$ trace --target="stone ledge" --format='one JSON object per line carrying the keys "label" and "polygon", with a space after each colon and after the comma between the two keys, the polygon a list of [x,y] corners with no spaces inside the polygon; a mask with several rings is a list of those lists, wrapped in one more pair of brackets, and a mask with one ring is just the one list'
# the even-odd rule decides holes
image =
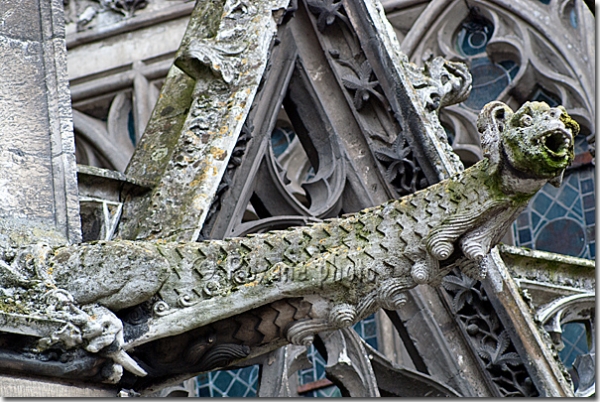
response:
{"label": "stone ledge", "polygon": [[25,378],[21,378],[4,374],[0,374],[0,396],[4,398],[7,397],[115,397],[119,391],[116,387],[91,385],[84,385],[66,382],[60,383],[55,379],[49,380],[32,377]]}

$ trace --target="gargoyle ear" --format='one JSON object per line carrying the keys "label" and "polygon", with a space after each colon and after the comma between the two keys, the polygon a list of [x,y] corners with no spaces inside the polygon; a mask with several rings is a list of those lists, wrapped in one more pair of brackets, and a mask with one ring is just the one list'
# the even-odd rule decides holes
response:
{"label": "gargoyle ear", "polygon": [[498,101],[493,101],[484,106],[479,115],[477,122],[477,128],[481,135],[481,143],[483,150],[484,156],[489,158],[493,162],[497,162],[499,157],[499,148],[500,134],[504,129],[507,121],[514,112],[505,104]]}

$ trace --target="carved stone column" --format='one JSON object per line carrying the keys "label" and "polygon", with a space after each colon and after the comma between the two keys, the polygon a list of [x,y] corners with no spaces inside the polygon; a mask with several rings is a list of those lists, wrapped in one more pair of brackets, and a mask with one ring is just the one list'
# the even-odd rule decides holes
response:
{"label": "carved stone column", "polygon": [[42,241],[54,244],[74,243],[81,240],[71,111],[66,69],[66,49],[64,35],[64,24],[61,0],[43,0],[31,1],[5,0],[0,3],[0,124],[2,130],[0,150],[0,245],[5,246]]}

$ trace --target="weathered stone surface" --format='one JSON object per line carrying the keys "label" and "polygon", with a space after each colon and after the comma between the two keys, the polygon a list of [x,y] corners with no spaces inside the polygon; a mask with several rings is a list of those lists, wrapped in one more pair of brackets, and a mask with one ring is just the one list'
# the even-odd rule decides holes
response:
{"label": "weathered stone surface", "polygon": [[146,60],[176,51],[180,43],[187,24],[187,18],[180,18],[165,23],[147,27],[131,32],[126,32],[101,41],[90,43],[70,49],[68,53],[68,63],[69,79],[74,80],[118,68],[122,68],[138,60]]}
{"label": "weathered stone surface", "polygon": [[2,129],[2,142],[0,150],[0,241],[4,246],[21,242],[29,243],[41,240],[55,244],[80,241],[81,237],[79,225],[74,148],[69,94],[66,77],[64,30],[62,16],[54,17],[62,6],[61,2],[54,0],[37,2],[4,1],[0,6],[0,54],[3,60],[0,66],[0,125]]}
{"label": "weathered stone surface", "polygon": [[118,391],[117,387],[110,388],[107,386],[84,386],[65,383],[60,383],[55,380],[28,379],[5,375],[0,375],[0,394],[3,398],[18,397],[34,398],[35,397],[49,398],[56,397],[66,398],[81,397],[102,397],[109,398],[117,396]]}
{"label": "weathered stone surface", "polygon": [[48,262],[52,269],[51,279],[58,287],[67,290],[78,304],[98,303],[115,311],[142,303],[155,294],[160,288],[168,276],[169,265],[166,259],[159,254],[155,247],[128,241],[123,241],[110,246],[111,252],[107,254],[101,250],[108,246],[105,242],[60,248]]}
{"label": "weathered stone surface", "polygon": [[[551,108],[543,103],[527,103],[515,114],[505,105],[495,101],[484,108],[479,122],[486,159],[452,178],[397,200],[346,217],[331,219],[305,227],[224,240],[186,243],[165,242],[117,241],[53,248],[41,246],[27,248],[0,265],[2,291],[12,300],[2,305],[3,331],[39,337],[37,349],[46,350],[55,345],[66,345],[67,349],[81,348],[114,361],[112,368],[103,373],[103,381],[119,382],[121,367],[140,377],[147,376],[136,385],[144,389],[173,375],[213,369],[272,349],[285,343],[308,344],[318,332],[347,327],[381,307],[398,310],[406,301],[403,293],[419,284],[437,285],[451,269],[460,268],[465,274],[478,278],[485,276],[489,252],[536,191],[553,178],[546,173],[551,169],[558,178],[572,160],[573,137],[579,129],[562,108]],[[532,152],[540,157],[534,169],[521,159]],[[168,362],[180,354],[187,363],[174,366]],[[29,328],[20,324],[30,319]],[[116,311],[130,306],[124,314]],[[520,143],[511,141],[518,134]],[[90,266],[101,269],[92,273]]]}
{"label": "weathered stone surface", "polygon": [[[189,241],[197,239],[217,188],[224,173],[267,64],[269,50],[276,28],[277,13],[287,6],[288,0],[267,0],[248,4],[229,1],[201,2],[192,15],[174,64],[195,80],[191,99],[186,96],[159,104],[154,115],[163,127],[159,133],[155,132],[155,126],[150,125],[152,136],[143,142],[134,155],[126,174],[136,179],[149,166],[156,164],[164,170],[157,185],[148,199],[143,200],[142,216],[123,227],[121,236],[132,239],[163,239]],[[183,82],[184,92],[189,94],[190,84],[172,70],[170,82]],[[178,113],[173,125],[156,113],[170,114]],[[151,173],[161,172],[156,168],[151,168]],[[149,179],[157,179],[156,175]]]}

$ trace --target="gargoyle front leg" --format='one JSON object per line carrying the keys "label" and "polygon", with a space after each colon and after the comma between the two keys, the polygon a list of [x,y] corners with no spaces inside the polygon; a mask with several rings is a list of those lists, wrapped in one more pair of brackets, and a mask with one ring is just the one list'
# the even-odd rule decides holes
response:
{"label": "gargoyle front leg", "polygon": [[405,252],[405,257],[412,261],[413,261],[410,271],[410,275],[416,284],[428,284],[431,280],[439,271],[440,266],[438,258],[430,252],[427,251],[421,246],[417,252],[413,252],[409,251]]}
{"label": "gargoyle front leg", "polygon": [[459,241],[460,246],[467,259],[478,262],[482,261],[485,256],[489,253],[491,249],[502,237],[516,217],[526,207],[524,205],[504,209],[490,215],[489,219],[479,225],[466,233]]}

